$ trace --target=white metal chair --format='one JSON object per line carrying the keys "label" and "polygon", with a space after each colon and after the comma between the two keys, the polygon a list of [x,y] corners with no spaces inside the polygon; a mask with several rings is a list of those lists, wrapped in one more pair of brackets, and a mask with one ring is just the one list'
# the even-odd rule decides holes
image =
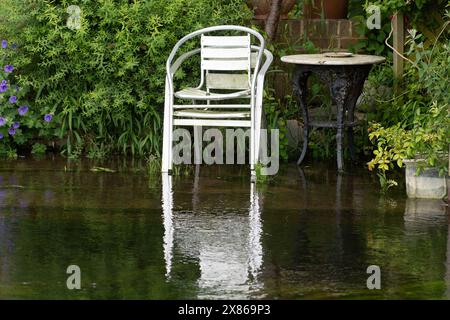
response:
{"label": "white metal chair", "polygon": [[[264,79],[266,72],[273,60],[273,56],[265,47],[265,41],[261,34],[249,28],[238,26],[215,26],[196,31],[182,38],[174,47],[167,61],[167,69],[165,95],[162,165],[162,172],[169,172],[172,168],[172,154],[173,126],[194,126],[194,136],[201,135],[201,126],[220,127],[246,127],[251,129],[250,140],[250,164],[252,173],[259,158],[260,136]],[[185,88],[175,92],[173,79],[174,75],[185,60],[200,53],[201,67],[201,73],[200,84],[194,88]],[[177,60],[173,61],[182,45],[195,37],[200,37],[200,47],[181,55]],[[234,36],[220,36],[215,34],[236,31],[244,35]],[[195,143],[195,155],[201,155],[201,143]],[[242,104],[231,104],[230,100],[243,99],[249,102]],[[184,100],[191,100],[192,104],[177,104]],[[252,38],[256,39],[256,45],[251,44]]]}

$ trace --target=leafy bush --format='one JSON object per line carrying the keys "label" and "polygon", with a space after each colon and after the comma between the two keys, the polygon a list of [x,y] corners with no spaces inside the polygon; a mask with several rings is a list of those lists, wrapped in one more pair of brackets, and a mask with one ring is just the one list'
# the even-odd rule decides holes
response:
{"label": "leafy bush", "polygon": [[[69,157],[75,150],[75,146],[82,146],[91,155],[103,154],[107,151],[117,151],[134,154],[159,154],[161,137],[161,116],[164,97],[165,62],[174,44],[186,34],[200,28],[220,24],[241,24],[252,15],[242,0],[161,0],[155,1],[101,0],[97,1],[81,0],[62,1],[39,0],[2,0],[0,7],[0,34],[7,35],[20,46],[16,53],[19,85],[27,89],[27,95],[37,115],[52,114],[55,126],[49,126],[41,135],[53,136],[65,149]],[[178,80],[189,81],[196,72],[196,66],[187,66],[178,75]],[[79,29],[77,12],[71,5],[79,6]]]}
{"label": "leafy bush", "polygon": [[[359,0],[350,0],[350,18],[357,23],[357,32],[364,38],[355,45],[353,49],[357,51],[360,50],[368,53],[392,57],[392,51],[385,45],[385,41],[388,37],[391,31],[391,19],[395,12],[403,12],[405,19],[405,28],[415,28],[428,35],[431,42],[434,32],[440,28],[444,21],[443,14],[449,1],[445,0],[367,0],[362,2]],[[368,15],[366,11],[368,7],[374,5],[379,6],[381,14],[381,29],[368,30],[366,23]]]}
{"label": "leafy bush", "polygon": [[[414,30],[410,30],[407,43],[409,47],[408,54],[411,63],[407,74],[409,81],[404,94],[395,97],[391,103],[400,110],[403,118],[393,125],[375,123],[371,125],[369,137],[376,146],[373,159],[368,164],[370,170],[377,168],[383,176],[396,165],[402,168],[404,160],[417,158],[425,160],[419,168],[426,165],[439,168],[442,174],[448,170],[446,156],[450,142],[450,92],[447,87],[450,80],[450,58],[448,54],[450,50],[450,41],[445,36],[440,42],[436,41],[434,46],[428,48],[424,46],[423,37]],[[440,36],[444,35],[450,23],[450,13],[447,13],[448,20],[442,28]],[[404,96],[408,96],[408,100],[404,102]]]}
{"label": "leafy bush", "polygon": [[[286,119],[290,119],[289,112],[291,108],[285,106],[280,100],[275,97],[273,90],[266,90],[264,93],[264,113],[266,124],[267,130],[275,129],[279,129],[279,155],[282,161],[288,161],[288,156],[289,150],[287,133],[288,129],[287,128]],[[270,136],[267,137],[270,139]]]}
{"label": "leafy bush", "polygon": [[37,155],[41,155],[45,154],[46,150],[46,145],[40,143],[36,143],[34,144],[33,144],[31,153]]}
{"label": "leafy bush", "polygon": [[435,101],[427,113],[418,116],[412,129],[406,129],[400,124],[385,128],[376,123],[371,126],[369,137],[371,141],[376,142],[377,146],[374,152],[374,157],[368,164],[370,170],[377,168],[384,173],[392,168],[396,165],[401,168],[405,159],[424,159],[423,164],[433,167],[438,166],[442,175],[447,169],[447,158],[444,156],[448,149],[450,133],[450,123],[449,104],[444,104],[438,105]]}

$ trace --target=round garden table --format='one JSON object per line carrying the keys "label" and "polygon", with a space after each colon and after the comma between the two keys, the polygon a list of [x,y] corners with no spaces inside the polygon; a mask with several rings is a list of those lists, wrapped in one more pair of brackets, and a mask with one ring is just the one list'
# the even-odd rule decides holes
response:
{"label": "round garden table", "polygon": [[[304,121],[304,139],[302,152],[297,164],[300,165],[306,154],[308,142],[309,128],[314,127],[335,128],[337,131],[336,137],[337,149],[337,166],[339,171],[343,171],[343,154],[342,149],[344,128],[348,128],[348,137],[350,153],[353,160],[354,158],[353,128],[356,124],[354,116],[355,107],[357,100],[361,93],[366,79],[373,65],[386,61],[384,57],[369,55],[353,55],[346,53],[326,53],[322,54],[304,54],[284,56],[280,59],[286,63],[296,64],[293,76],[293,88],[294,94],[297,98],[301,109]],[[311,122],[309,118],[307,104],[307,82],[308,78],[312,73],[316,74],[320,80],[324,81],[328,86],[330,90],[331,96],[336,105],[337,110],[336,121],[315,121]]]}

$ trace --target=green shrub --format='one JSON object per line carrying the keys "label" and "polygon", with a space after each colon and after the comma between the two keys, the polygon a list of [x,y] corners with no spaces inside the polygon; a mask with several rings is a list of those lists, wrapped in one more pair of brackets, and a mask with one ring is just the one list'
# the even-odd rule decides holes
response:
{"label": "green shrub", "polygon": [[[416,0],[412,1],[406,0],[367,0],[363,1],[357,0],[350,0],[349,11],[349,16],[355,23],[358,34],[364,38],[357,43],[352,49],[356,51],[362,51],[368,53],[392,57],[392,51],[385,44],[385,40],[388,38],[391,31],[391,19],[397,11],[403,13],[405,17],[405,27],[408,28],[414,27],[430,37],[425,45],[430,45],[436,32],[444,22],[443,16],[448,5],[448,0]],[[381,15],[381,24],[380,29],[369,30],[366,24],[368,16],[371,14],[365,11],[372,5],[379,6]],[[392,44],[392,34],[389,42]]]}
{"label": "green shrub", "polygon": [[450,40],[447,36],[446,30],[450,24],[450,12],[446,12],[447,21],[442,28],[441,38],[436,40],[434,45],[428,48],[424,45],[423,38],[416,30],[410,30],[407,43],[408,47],[407,54],[410,60],[409,70],[406,74],[408,81],[404,93],[392,99],[391,104],[395,112],[401,115],[401,119],[393,124],[385,121],[381,123],[372,123],[369,136],[375,146],[374,157],[368,164],[370,170],[378,169],[380,175],[386,178],[386,173],[397,166],[402,167],[405,159],[425,159],[418,168],[425,166],[438,167],[443,175],[448,169],[448,149],[450,142],[450,92],[448,88],[450,73],[450,59],[448,55],[450,48]]}
{"label": "green shrub", "polygon": [[[252,15],[242,0],[198,0],[194,1],[180,0],[101,0],[97,1],[81,0],[60,1],[40,0],[2,0],[0,7],[0,34],[5,34],[18,44],[17,57],[18,81],[21,86],[28,88],[27,97],[33,101],[32,107],[39,115],[52,113],[54,125],[39,133],[61,141],[67,154],[71,156],[75,145],[83,145],[87,153],[94,154],[107,145],[113,150],[128,154],[159,154],[162,128],[161,117],[164,95],[165,62],[174,44],[183,36],[199,28],[222,24],[241,24]],[[196,65],[188,65],[177,74],[178,80],[188,82],[198,73]],[[73,14],[66,11],[71,4],[80,7],[80,29],[69,23]]]}
{"label": "green shrub", "polygon": [[31,153],[37,155],[43,155],[45,154],[47,149],[46,145],[39,143],[34,143],[32,147]]}

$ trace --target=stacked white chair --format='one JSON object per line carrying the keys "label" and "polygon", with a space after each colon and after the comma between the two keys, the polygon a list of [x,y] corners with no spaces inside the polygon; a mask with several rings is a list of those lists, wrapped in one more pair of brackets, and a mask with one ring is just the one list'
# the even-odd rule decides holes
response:
{"label": "stacked white chair", "polygon": [[[213,127],[237,127],[250,128],[250,165],[253,173],[259,156],[264,80],[265,74],[273,60],[273,56],[265,47],[265,41],[261,34],[252,29],[239,26],[215,26],[196,31],[182,38],[174,47],[167,61],[167,69],[165,95],[162,165],[162,172],[169,172],[172,168],[173,158],[172,154],[173,134],[174,127],[181,126],[193,126],[195,135],[201,135],[202,126]],[[176,91],[173,80],[174,75],[183,63],[194,55],[200,55],[201,67],[200,84],[194,88],[186,88]],[[200,47],[183,54],[174,61],[183,44],[196,37],[200,37]],[[195,152],[198,156],[201,151],[198,143]],[[223,35],[234,31],[240,35]],[[242,103],[230,103],[237,99]],[[252,39],[256,40],[255,45],[251,43]]]}

